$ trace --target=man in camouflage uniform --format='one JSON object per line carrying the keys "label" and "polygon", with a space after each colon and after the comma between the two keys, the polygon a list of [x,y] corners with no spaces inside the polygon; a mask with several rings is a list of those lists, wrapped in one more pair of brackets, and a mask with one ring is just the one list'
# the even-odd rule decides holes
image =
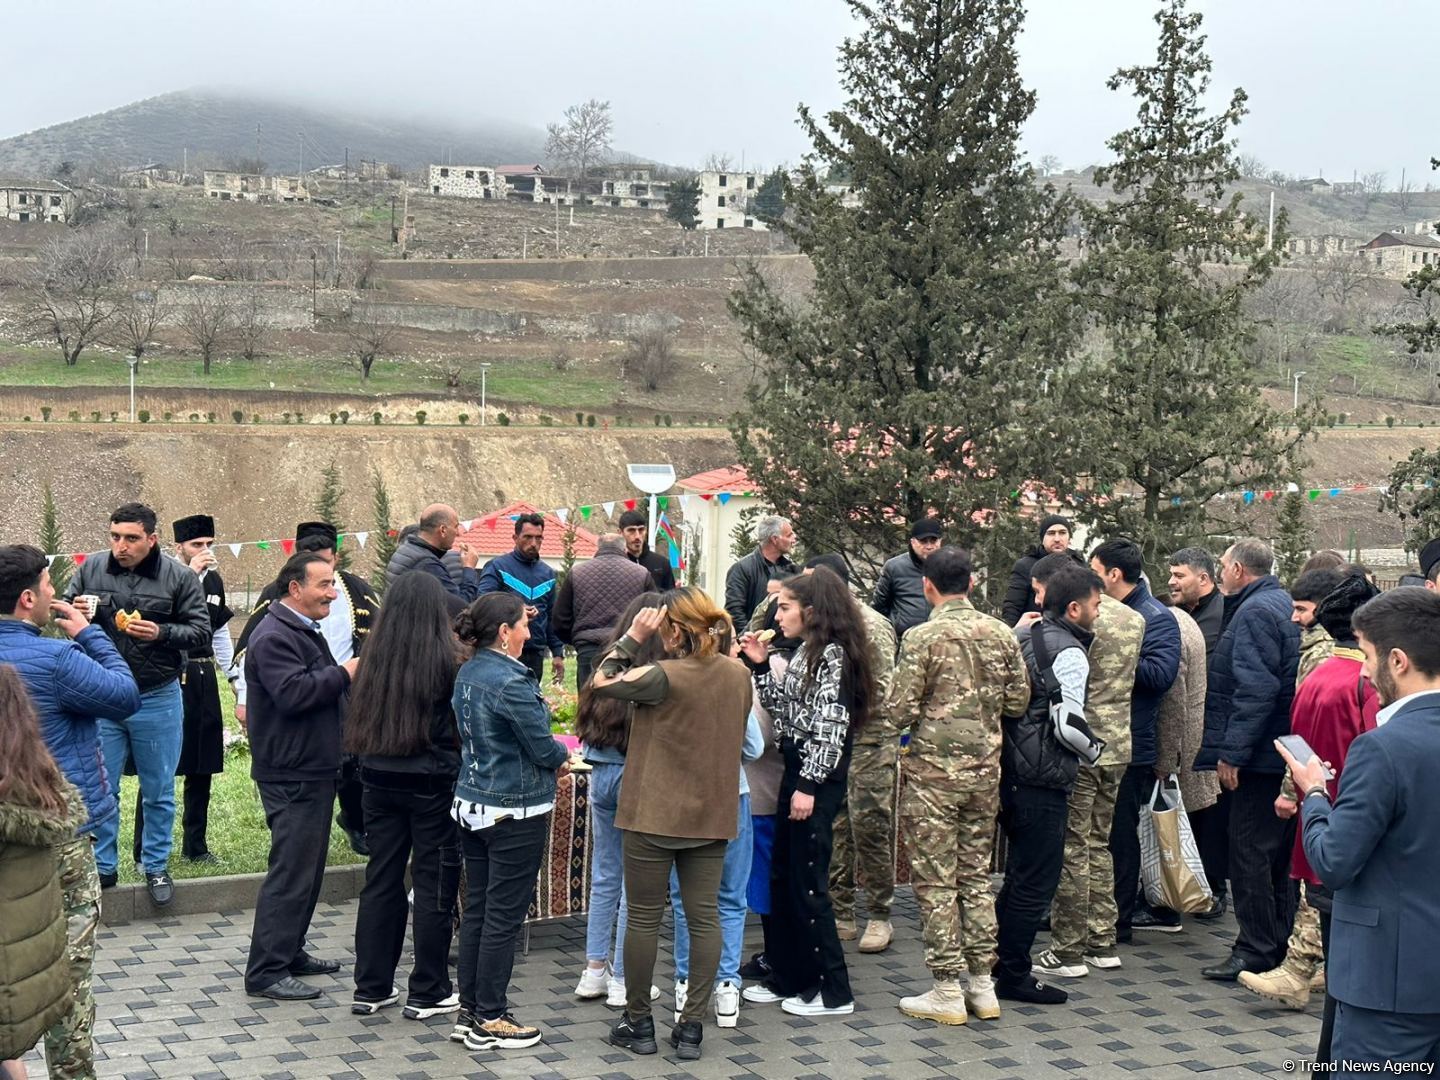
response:
{"label": "man in camouflage uniform", "polygon": [[[1145,619],[1120,601],[1102,594],[1089,655],[1090,670],[1086,695],[1086,717],[1095,735],[1107,745],[1096,765],[1081,763],[1068,803],[1062,871],[1051,909],[1051,948],[1036,955],[1035,970],[1066,978],[1088,975],[1087,963],[1102,968],[1120,967],[1116,946],[1116,907],[1113,864],[1109,841],[1119,790],[1131,757],[1131,704],[1136,672],[1145,630]],[[1064,563],[1050,557],[1038,561],[1032,571],[1037,597],[1044,596],[1044,582]]]}
{"label": "man in camouflage uniform", "polygon": [[[899,740],[877,720],[895,665],[896,639],[892,622],[866,604],[857,600],[866,628],[875,683],[875,718],[855,736],[847,784],[847,802],[836,816],[833,827],[833,846],[829,884],[839,938],[852,941],[858,934],[855,912],[857,878],[865,886],[869,919],[859,945],[862,952],[881,952],[888,947],[893,936],[890,914],[894,890],[894,806]],[[821,554],[807,560],[803,573],[823,564],[849,584],[848,567],[838,554]]]}
{"label": "man in camouflage uniform", "polygon": [[[921,914],[927,965],[935,983],[928,993],[900,1000],[900,1009],[908,1015],[954,1024],[965,1023],[968,1009],[983,1020],[1001,1015],[991,976],[997,946],[997,927],[989,873],[999,798],[1002,715],[1024,713],[1031,695],[1028,673],[1014,633],[1002,622],[976,611],[969,600],[973,569],[967,552],[948,546],[930,555],[923,570],[925,594],[933,609],[928,621],[908,631],[881,718],[891,735],[910,731],[909,751],[905,756],[901,824],[911,864],[911,877]],[[968,971],[968,986],[961,988],[961,975]]]}
{"label": "man in camouflage uniform", "polygon": [[[73,1001],[69,1012],[45,1033],[44,1042],[50,1077],[62,1080],[95,1080],[92,1039],[95,1015],[95,1002],[92,989],[93,962],[100,911],[101,888],[90,835],[81,835],[56,849],[68,926],[68,955],[75,987]],[[72,798],[79,800],[78,791]]]}

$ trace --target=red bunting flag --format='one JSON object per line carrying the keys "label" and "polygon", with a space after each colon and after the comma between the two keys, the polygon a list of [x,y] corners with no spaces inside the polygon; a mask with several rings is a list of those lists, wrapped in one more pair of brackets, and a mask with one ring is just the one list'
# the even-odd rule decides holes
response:
{"label": "red bunting flag", "polygon": [[86,561],[87,555],[84,553],[74,553],[71,557],[77,566],[82,565]]}
{"label": "red bunting flag", "polygon": [[283,550],[287,556],[291,555],[293,553],[295,545],[295,540],[293,539],[282,539],[280,542]]}
{"label": "red bunting flag", "polygon": [[1263,499],[1267,501],[1273,500],[1276,494],[1274,490],[1268,490],[1263,493]]}
{"label": "red bunting flag", "polygon": [[493,516],[489,518],[485,522],[487,530],[493,531],[496,529],[497,521],[496,517]]}
{"label": "red bunting flag", "polygon": [[703,493],[699,495],[702,500],[709,501],[713,498],[713,495],[708,493]]}
{"label": "red bunting flag", "polygon": [[635,510],[638,502],[632,498],[624,501],[625,510]]}

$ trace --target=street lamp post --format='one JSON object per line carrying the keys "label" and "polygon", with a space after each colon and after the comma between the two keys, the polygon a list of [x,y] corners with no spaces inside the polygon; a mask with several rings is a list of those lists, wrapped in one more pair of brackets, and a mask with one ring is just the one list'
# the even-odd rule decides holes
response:
{"label": "street lamp post", "polygon": [[133,425],[136,421],[135,384],[135,379],[139,358],[133,355],[127,358],[127,364],[129,371],[129,377],[130,421]]}
{"label": "street lamp post", "polygon": [[1307,372],[1302,371],[1293,373],[1294,391],[1292,407],[1292,412],[1298,412],[1299,398],[1299,385],[1301,378],[1305,376]]}
{"label": "street lamp post", "polygon": [[486,403],[487,381],[488,368],[492,365],[488,363],[482,363],[481,366],[482,387],[481,385],[480,420],[481,426],[485,426],[486,422]]}

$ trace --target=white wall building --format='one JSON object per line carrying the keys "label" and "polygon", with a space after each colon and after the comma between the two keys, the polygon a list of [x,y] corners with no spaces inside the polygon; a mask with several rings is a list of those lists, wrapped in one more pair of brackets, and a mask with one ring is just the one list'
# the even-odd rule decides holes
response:
{"label": "white wall building", "polygon": [[731,228],[745,228],[766,231],[768,226],[751,212],[751,202],[764,182],[765,174],[753,171],[725,172],[706,170],[699,173],[700,193],[698,212],[698,228],[703,230]]}
{"label": "white wall building", "polygon": [[498,179],[494,166],[468,165],[433,165],[429,166],[428,189],[432,195],[477,199],[496,199],[505,197],[502,188],[503,180]]}

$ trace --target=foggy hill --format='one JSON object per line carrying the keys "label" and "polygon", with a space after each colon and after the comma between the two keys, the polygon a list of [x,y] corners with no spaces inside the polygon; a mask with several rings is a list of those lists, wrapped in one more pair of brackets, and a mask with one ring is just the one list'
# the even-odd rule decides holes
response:
{"label": "foggy hill", "polygon": [[127,166],[156,161],[178,167],[187,148],[191,168],[220,165],[228,159],[253,158],[256,153],[256,129],[259,124],[260,156],[272,172],[294,172],[299,164],[302,130],[305,134],[304,167],[343,162],[347,146],[352,164],[366,157],[410,168],[440,160],[443,152],[455,163],[504,163],[542,159],[545,135],[536,129],[489,120],[450,123],[374,115],[352,115],[322,106],[279,102],[225,91],[195,89],[173,92],[0,141],[0,173],[43,174],[62,161],[99,166]]}

